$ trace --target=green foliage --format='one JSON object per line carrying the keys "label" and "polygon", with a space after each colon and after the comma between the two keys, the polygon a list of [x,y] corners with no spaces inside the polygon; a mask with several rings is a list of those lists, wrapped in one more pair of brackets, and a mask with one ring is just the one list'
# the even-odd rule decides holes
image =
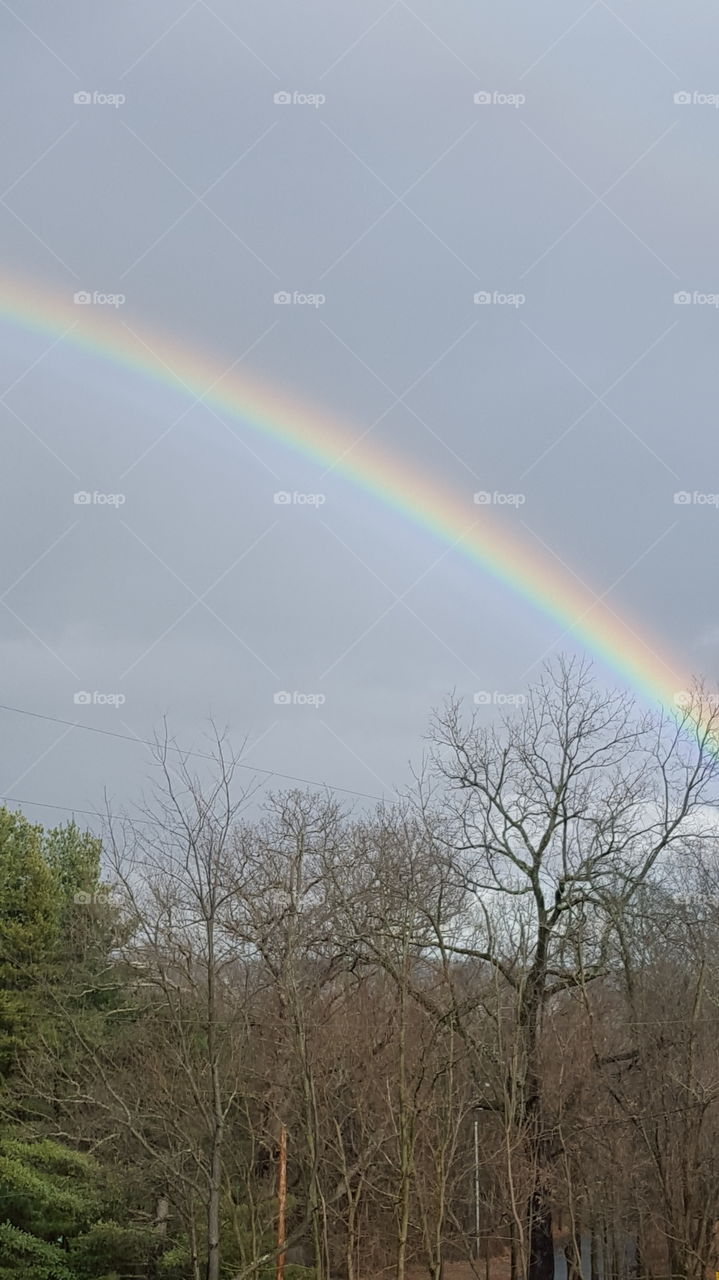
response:
{"label": "green foliage", "polygon": [[0,1280],[119,1280],[148,1274],[148,1265],[155,1264],[164,1280],[185,1280],[187,1249],[157,1235],[149,1226],[118,1222],[109,1217],[107,1212],[119,1208],[128,1212],[127,1204],[119,1205],[107,1178],[93,1158],[49,1140],[33,1142],[11,1137],[0,1138]]}
{"label": "green foliage", "polygon": [[33,1142],[11,1137],[0,1138],[0,1186],[2,1190],[2,1217],[10,1221],[15,1228],[49,1242],[60,1237],[66,1238],[86,1229],[100,1209],[96,1191],[99,1173],[93,1159],[48,1140]]}
{"label": "green foliage", "polygon": [[[299,1264],[286,1264],[284,1271],[285,1280],[315,1280],[315,1269],[310,1267],[306,1267]],[[270,1268],[262,1269],[258,1272],[258,1280],[275,1280],[276,1272],[276,1268],[274,1265]]]}
{"label": "green foliage", "polygon": [[158,1280],[183,1280],[188,1275],[191,1258],[188,1244],[183,1240],[166,1250],[159,1259],[157,1266]]}
{"label": "green foliage", "polygon": [[0,1280],[79,1280],[68,1254],[68,1241],[72,1234],[85,1227],[96,1210],[95,1188],[97,1173],[94,1163],[89,1157],[50,1141],[31,1142],[11,1137],[0,1138],[0,1220],[0,1257]]}
{"label": "green foliage", "polygon": [[8,1223],[0,1223],[0,1280],[18,1280],[22,1277],[26,1280],[79,1280],[78,1274],[68,1267],[67,1253],[61,1246],[40,1240]]}
{"label": "green foliage", "polygon": [[[67,975],[67,968],[95,954],[106,956],[111,940],[111,913],[99,886],[101,842],[72,823],[46,832],[19,814],[0,807],[0,1078],[9,1076],[18,1059],[32,1046],[34,1028],[41,1029],[37,1020],[44,1018],[49,1025],[51,1010],[46,999],[48,985]],[[88,910],[88,903],[98,905]]]}
{"label": "green foliage", "polygon": [[[133,1072],[135,1029],[143,1029],[143,1048],[153,1050],[153,1023],[141,1021],[149,1005],[116,957],[117,944],[133,926],[121,917],[101,879],[101,842],[72,823],[47,831],[0,806],[0,1280],[135,1280],[142,1275],[158,1280],[187,1280],[192,1268],[189,1244],[175,1204],[164,1236],[151,1226],[152,1208],[159,1193],[167,1194],[167,1172],[148,1163],[139,1178],[131,1168],[132,1144],[113,1150],[114,1172],[86,1154],[45,1135],[66,1132],[97,1136],[93,1104],[96,1063],[109,1061],[120,1072]],[[276,1210],[271,1193],[259,1211],[226,1196],[222,1205],[223,1264],[229,1274],[246,1263],[255,1247],[272,1250]],[[187,1044],[202,1065],[207,1055],[207,1032],[200,1014],[187,1017]],[[292,1264],[286,1268],[286,1280],[315,1280],[312,1270]],[[200,1253],[205,1246],[206,1220],[198,1203],[196,1225]],[[73,1082],[87,1079],[91,1082],[77,1097]],[[273,1265],[259,1279],[274,1280]]]}
{"label": "green foliage", "polygon": [[72,905],[78,892],[93,894],[98,887],[100,871],[101,841],[88,832],[82,832],[73,821],[64,826],[45,832],[43,843],[43,857],[54,877],[56,886],[64,905]]}
{"label": "green foliage", "polygon": [[[74,1018],[83,1017],[83,1031],[90,1031],[92,1015],[100,1025],[103,1020],[91,1001],[102,984],[112,933],[110,908],[99,890],[101,842],[72,823],[47,832],[17,814],[0,807],[0,1100],[8,1125],[0,1134],[0,1280],[20,1276],[35,1280],[83,1280],[112,1270],[114,1241],[100,1261],[99,1219],[112,1213],[110,1189],[98,1166],[89,1156],[45,1138],[30,1139],[22,1124],[27,1112],[15,1086],[14,1070],[21,1062],[28,1067],[40,1053],[46,1088],[53,1078],[46,1073],[54,1058],[69,1070],[76,1041],[64,1031],[57,1004],[71,1003]],[[34,1130],[46,1106],[29,1099]],[[98,1254],[90,1270],[82,1270],[84,1255],[95,1249]],[[76,1263],[71,1256],[75,1242],[83,1241]],[[104,989],[94,1004],[101,1008],[106,997]]]}
{"label": "green foliage", "polygon": [[163,1249],[164,1242],[148,1227],[120,1224],[114,1221],[96,1221],[88,1232],[72,1243],[70,1254],[73,1270],[79,1280],[94,1280],[101,1276],[109,1280],[108,1269],[117,1277],[148,1275],[148,1262],[161,1256],[157,1265],[165,1268],[159,1272],[165,1280],[179,1279],[184,1273],[171,1263],[167,1267],[164,1262],[172,1251]]}
{"label": "green foliage", "polygon": [[107,912],[100,885],[101,841],[87,832],[83,832],[72,822],[44,833],[42,844],[42,855],[53,880],[55,909],[58,931],[58,944],[57,963],[80,959],[96,936],[106,942],[98,925]]}
{"label": "green foliage", "polygon": [[109,887],[100,881],[101,840],[72,823],[47,831],[32,825],[21,815],[0,807],[0,1080],[9,1078],[17,1065],[42,1040],[58,1061],[68,1062],[69,1055],[76,1050],[76,1036],[69,1036],[58,1013],[58,1002],[70,1008],[74,1017],[83,1016],[83,1032],[95,1045],[103,1040],[106,1012],[121,1003],[118,980],[109,972],[108,957],[115,942],[117,914],[109,899]]}
{"label": "green foliage", "polygon": [[18,1055],[27,1047],[37,1007],[35,995],[38,984],[44,976],[57,935],[58,915],[54,876],[43,856],[42,845],[42,829],[29,823],[22,815],[0,808],[0,1077],[10,1073]]}

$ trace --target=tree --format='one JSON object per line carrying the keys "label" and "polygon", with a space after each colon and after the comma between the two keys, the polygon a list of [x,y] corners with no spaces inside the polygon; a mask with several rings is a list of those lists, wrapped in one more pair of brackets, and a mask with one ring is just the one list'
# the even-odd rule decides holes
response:
{"label": "tree", "polygon": [[626,911],[660,860],[700,825],[704,806],[716,802],[717,760],[713,748],[719,716],[715,705],[702,706],[696,720],[685,714],[682,722],[638,716],[625,696],[604,693],[595,686],[584,663],[562,662],[547,670],[516,717],[505,719],[501,731],[483,728],[476,713],[465,724],[458,702],[452,702],[434,722],[434,773],[443,786],[442,805],[449,827],[446,856],[472,916],[475,939],[462,946],[447,940],[447,950],[491,965],[512,997],[516,1051],[504,1121],[519,1137],[530,1182],[525,1210],[526,1264],[529,1280],[551,1280],[554,1269],[552,1210],[557,1149],[548,1120],[543,1065],[547,1010],[550,1000],[607,972],[616,904]]}
{"label": "tree", "polygon": [[[167,738],[156,748],[161,780],[153,807],[146,810],[145,823],[127,827],[122,843],[112,836],[111,863],[136,929],[124,953],[139,983],[152,994],[148,1020],[120,1075],[107,1055],[95,1053],[92,1058],[110,1111],[165,1178],[160,1198],[172,1199],[186,1221],[193,1275],[199,1277],[203,1252],[205,1280],[219,1280],[222,1257],[222,1220],[226,1173],[225,1160],[228,1123],[240,1092],[246,1024],[242,1004],[233,997],[237,975],[237,953],[225,926],[229,898],[238,881],[229,874],[237,816],[247,794],[233,795],[235,763],[218,735],[215,740],[215,773],[205,788],[182,756],[175,764]],[[145,1070],[149,1085],[143,1097],[137,1097],[134,1071]],[[202,1220],[199,1231],[194,1210],[199,1202]]]}
{"label": "tree", "polygon": [[298,1123],[293,1127],[300,1140],[307,1210],[311,1225],[314,1269],[319,1280],[326,1280],[329,1270],[326,1197],[322,1180],[323,1140],[318,1110],[316,1056],[318,1024],[324,1019],[323,990],[332,983],[337,971],[326,935],[328,925],[323,872],[326,865],[333,862],[342,839],[342,816],[337,806],[323,798],[294,791],[274,798],[263,821],[238,832],[236,865],[241,869],[232,891],[231,927],[238,946],[250,947],[266,973],[275,1001],[276,1054],[271,1104],[276,1132],[296,1109]]}
{"label": "tree", "polygon": [[648,1254],[652,1235],[664,1242],[668,1274],[683,1280],[700,1280],[717,1266],[716,1222],[719,1199],[719,1085],[715,1061],[719,1022],[716,994],[719,976],[717,899],[694,877],[692,850],[684,850],[680,865],[667,869],[666,885],[643,892],[641,914],[620,926],[621,984],[617,984],[622,1005],[615,1006],[617,1032],[622,1036],[621,1052],[609,1055],[596,1051],[606,1090],[625,1120],[636,1149],[632,1169],[637,1210],[632,1225],[641,1255]]}
{"label": "tree", "polygon": [[27,1046],[39,1008],[37,996],[40,985],[47,975],[58,924],[58,907],[52,871],[43,857],[41,828],[31,824],[21,815],[0,807],[0,1078],[8,1076],[17,1064],[18,1059]]}
{"label": "tree", "polygon": [[39,1142],[7,1137],[0,1141],[0,1185],[2,1189],[2,1216],[5,1221],[0,1228],[0,1277],[31,1277],[35,1280],[59,1280],[76,1276],[69,1257],[70,1241],[82,1233],[99,1213],[99,1206],[96,1191],[97,1171],[89,1158],[50,1141]]}
{"label": "tree", "polygon": [[[710,700],[675,719],[637,715],[626,699],[598,690],[582,665],[558,664],[546,673],[518,713],[490,730],[451,702],[434,725],[434,755],[414,797],[371,814],[346,815],[327,797],[299,791],[272,797],[249,819],[232,787],[234,764],[220,741],[202,779],[164,742],[159,745],[160,791],[141,819],[110,830],[104,863],[115,879],[102,882],[99,842],[72,824],[47,833],[13,813],[0,820],[0,976],[6,1055],[0,1087],[0,1276],[48,1280],[272,1280],[278,1255],[287,1253],[286,1280],[352,1279],[389,1271],[404,1280],[420,1265],[436,1280],[449,1263],[471,1259],[476,1280],[494,1280],[494,1254],[507,1251],[511,1280],[550,1280],[555,1248],[563,1248],[570,1279],[613,1280],[703,1280],[716,1263],[714,1225],[719,1216],[719,1088],[716,1074],[719,884],[715,858],[717,721]],[[278,1240],[277,1157],[282,1131],[288,1134],[286,1234]]]}

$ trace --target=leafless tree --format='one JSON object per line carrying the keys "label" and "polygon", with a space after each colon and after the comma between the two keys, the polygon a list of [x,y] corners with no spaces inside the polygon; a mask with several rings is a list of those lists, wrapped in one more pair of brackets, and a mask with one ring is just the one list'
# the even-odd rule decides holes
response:
{"label": "leafless tree", "polygon": [[461,945],[448,941],[447,949],[493,966],[513,994],[519,1072],[507,1094],[518,1104],[506,1122],[519,1131],[532,1180],[526,1210],[529,1280],[551,1280],[554,1264],[552,1205],[556,1145],[548,1125],[542,1059],[547,1005],[553,998],[607,972],[614,908],[619,901],[625,910],[664,855],[696,829],[705,806],[715,803],[717,766],[713,745],[718,718],[711,706],[677,724],[672,718],[639,717],[625,697],[598,690],[583,663],[561,662],[547,670],[516,717],[506,719],[500,730],[484,728],[476,713],[466,722],[456,701],[436,717],[433,734],[435,776],[441,780],[444,817],[451,827],[446,850],[455,878],[472,903],[473,939]]}
{"label": "leafless tree", "polygon": [[137,978],[153,996],[153,1017],[135,1066],[141,1066],[145,1079],[120,1078],[101,1063],[106,1095],[138,1142],[166,1164],[167,1196],[177,1181],[184,1189],[184,1203],[190,1210],[189,1235],[197,1238],[194,1217],[196,1203],[202,1205],[204,1265],[197,1258],[193,1265],[208,1280],[219,1280],[221,1265],[221,1212],[227,1120],[241,1093],[241,1067],[247,1056],[247,1007],[238,996],[238,951],[225,926],[228,902],[240,878],[233,835],[250,793],[235,786],[236,760],[216,734],[209,780],[199,778],[166,737],[157,743],[156,756],[160,780],[141,821],[110,828],[109,857],[113,876],[136,923],[126,956]]}

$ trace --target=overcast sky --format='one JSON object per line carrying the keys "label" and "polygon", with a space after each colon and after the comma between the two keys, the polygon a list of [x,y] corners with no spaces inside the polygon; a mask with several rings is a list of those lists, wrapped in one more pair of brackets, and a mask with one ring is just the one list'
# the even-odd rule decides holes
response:
{"label": "overcast sky", "polygon": [[[195,0],[73,0],[0,0],[3,112],[0,270],[70,302],[75,291],[125,295],[119,322],[176,339],[334,416],[352,436],[372,427],[373,439],[456,490],[524,494],[522,506],[496,508],[495,519],[558,560],[683,667],[715,680],[719,647],[716,564],[719,529],[717,448],[719,151],[719,13],[709,0],[544,1],[318,0]],[[433,537],[320,466],[170,388],[45,336],[1,323],[2,702],[45,715],[146,739],[166,716],[180,743],[200,746],[210,716],[248,746],[246,764],[389,797],[419,757],[430,710],[449,690],[498,696],[522,692],[544,653],[580,651],[561,627]],[[132,806],[149,771],[143,746],[1,711],[0,793],[25,800],[86,808]],[[325,495],[323,506],[273,503],[275,490]],[[123,505],[73,503],[75,490],[124,495]],[[274,303],[278,291],[324,296],[322,305]],[[121,705],[76,703],[77,692],[121,695]],[[526,300],[475,305],[477,291]],[[275,703],[278,690],[302,695],[288,706]],[[619,677],[598,663],[597,678],[615,684]],[[63,815],[25,805],[42,822]]]}

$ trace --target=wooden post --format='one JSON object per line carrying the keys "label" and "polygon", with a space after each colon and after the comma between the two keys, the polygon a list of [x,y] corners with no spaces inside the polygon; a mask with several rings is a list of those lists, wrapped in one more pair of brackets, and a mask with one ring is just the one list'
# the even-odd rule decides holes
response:
{"label": "wooden post", "polygon": [[286,1212],[287,1166],[287,1132],[286,1127],[283,1123],[280,1129],[278,1179],[278,1248],[282,1251],[278,1254],[276,1269],[276,1280],[284,1280],[285,1256],[284,1248],[286,1232],[285,1219]]}

